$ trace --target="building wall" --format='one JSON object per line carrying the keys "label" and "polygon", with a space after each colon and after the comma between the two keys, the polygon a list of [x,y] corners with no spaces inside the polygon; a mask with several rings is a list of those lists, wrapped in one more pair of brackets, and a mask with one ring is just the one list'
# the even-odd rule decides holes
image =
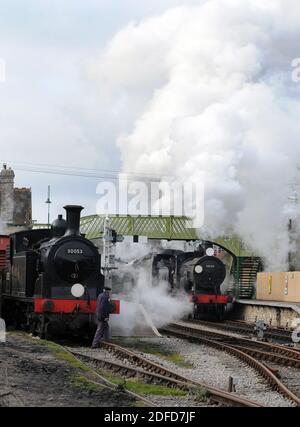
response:
{"label": "building wall", "polygon": [[14,205],[13,220],[13,224],[19,226],[31,226],[32,222],[32,204],[31,189],[27,188],[14,188]]}
{"label": "building wall", "polygon": [[257,283],[256,296],[258,300],[273,301],[293,302],[300,303],[300,272],[265,272],[257,274]]}
{"label": "building wall", "polygon": [[9,224],[13,222],[14,200],[14,173],[9,167],[8,169],[5,164],[0,174],[0,217],[3,224]]}
{"label": "building wall", "polygon": [[298,314],[293,310],[291,308],[275,307],[266,306],[237,304],[237,307],[235,307],[234,317],[237,319],[245,320],[245,321],[254,323],[259,320],[263,320],[269,325],[275,327],[280,327],[289,329],[293,328],[293,323],[295,319],[299,318],[299,314]]}
{"label": "building wall", "polygon": [[13,170],[5,165],[3,165],[3,169],[0,173],[0,221],[1,233],[10,233],[21,230],[25,228],[30,228],[32,225],[32,203],[31,188],[14,188],[14,181],[15,175]]}

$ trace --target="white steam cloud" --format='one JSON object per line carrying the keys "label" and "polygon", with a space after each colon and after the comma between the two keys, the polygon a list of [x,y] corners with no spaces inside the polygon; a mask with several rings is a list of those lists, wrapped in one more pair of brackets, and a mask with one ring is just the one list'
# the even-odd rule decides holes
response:
{"label": "white steam cloud", "polygon": [[[120,315],[111,317],[112,330],[114,334],[127,336],[138,335],[142,336],[150,332],[153,334],[151,324],[158,328],[163,326],[170,322],[181,318],[190,314],[192,310],[192,305],[188,300],[188,296],[184,293],[171,296],[169,290],[169,283],[162,281],[155,286],[152,283],[152,258],[147,261],[143,261],[143,266],[135,267],[131,265],[124,267],[123,271],[118,271],[118,276],[122,283],[122,292],[116,296],[121,299],[121,311]],[[129,280],[128,275],[135,279],[133,281]],[[146,312],[146,317],[143,313]],[[140,307],[142,304],[142,311]]]}
{"label": "white steam cloud", "polygon": [[287,229],[289,184],[297,178],[298,158],[300,154],[300,115],[299,86],[292,79],[292,59],[300,56],[300,3],[296,0],[209,0],[199,2],[199,6],[183,6],[167,10],[164,14],[136,23],[132,23],[114,36],[99,59],[90,69],[92,75],[97,77],[103,89],[103,96],[109,97],[113,111],[121,116],[127,124],[118,140],[122,156],[124,171],[157,173],[174,175],[183,182],[188,178],[196,180],[205,173],[205,228],[213,237],[230,231],[239,233],[248,245],[267,260],[269,269],[284,269],[286,265],[289,241]]}

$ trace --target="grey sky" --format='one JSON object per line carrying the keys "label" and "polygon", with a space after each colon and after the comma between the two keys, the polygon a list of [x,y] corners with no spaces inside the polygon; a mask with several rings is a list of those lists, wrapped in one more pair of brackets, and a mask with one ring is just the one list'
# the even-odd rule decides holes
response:
{"label": "grey sky", "polygon": [[[132,21],[137,21],[163,12],[170,7],[185,4],[199,3],[199,1],[161,0],[68,0],[64,1],[54,0],[11,0],[0,2],[0,57],[6,61],[6,83],[0,83],[0,128],[1,160],[7,160],[54,164],[102,169],[118,169],[120,165],[119,150],[114,143],[119,131],[127,130],[128,123],[115,115],[102,100],[95,81],[87,77],[87,64],[98,56],[115,33]],[[34,218],[43,221],[46,217],[46,207],[44,203],[48,184],[52,185],[53,215],[57,213],[65,202],[81,203],[87,207],[86,213],[94,213],[96,200],[95,192],[97,180],[88,178],[77,178],[16,171],[16,185],[21,186],[31,186],[33,190]]]}
{"label": "grey sky", "polygon": [[[256,252],[268,260],[268,268],[285,271],[286,254],[290,251],[287,229],[287,214],[291,219],[296,213],[289,204],[289,183],[299,180],[300,84],[292,79],[294,58],[299,58],[300,20],[300,3],[296,0],[146,0],[129,0],[5,1],[0,1],[0,55],[7,63],[7,83],[0,83],[0,159],[99,169],[173,175],[181,182],[202,180],[201,174],[205,171],[205,231],[217,236],[234,231]],[[17,172],[17,185],[33,187],[34,217],[41,221],[48,217],[45,202],[48,183],[52,188],[52,215],[57,214],[65,203],[79,203],[86,206],[85,214],[95,213],[97,201],[96,189],[99,179]]]}

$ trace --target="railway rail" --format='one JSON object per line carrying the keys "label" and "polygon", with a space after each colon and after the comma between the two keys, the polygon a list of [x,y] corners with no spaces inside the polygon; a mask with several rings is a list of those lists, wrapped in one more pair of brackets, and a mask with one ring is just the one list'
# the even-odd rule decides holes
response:
{"label": "railway rail", "polygon": [[[239,337],[226,334],[223,332],[218,332],[211,330],[200,328],[202,329],[197,329],[199,322],[193,324],[192,322],[184,323],[177,322],[176,326],[184,330],[190,330],[191,334],[194,331],[200,330],[202,336],[207,336],[207,337],[223,341],[233,346],[243,347],[250,355],[255,355],[262,360],[275,362],[287,366],[292,366],[300,369],[300,352],[296,349],[273,343],[259,341],[243,337]],[[204,326],[208,326],[206,322]]]}
{"label": "railway rail", "polygon": [[215,403],[227,406],[258,407],[263,407],[260,403],[252,401],[242,396],[233,395],[232,393],[189,379],[159,364],[149,360],[141,356],[133,351],[113,343],[104,342],[102,348],[112,353],[119,359],[125,359],[137,366],[136,368],[113,362],[101,359],[82,353],[68,349],[72,354],[84,362],[97,368],[102,367],[106,367],[114,371],[130,377],[140,377],[148,381],[160,384],[164,384],[191,392],[199,390],[207,392],[210,400]]}
{"label": "railway rail", "polygon": [[[61,346],[62,350],[70,354],[79,362],[80,362],[90,369],[88,371],[92,372],[97,379],[97,381],[88,378],[88,381],[96,385],[107,388],[111,390],[115,391],[119,389],[118,385],[113,383],[104,377],[95,369],[91,368],[87,363],[87,361],[82,360],[81,355],[67,347],[55,342],[56,345]],[[131,391],[122,388],[122,391],[128,394],[138,400],[143,401],[147,405],[151,407],[155,407],[159,405],[157,405],[149,399],[145,397]]]}
{"label": "railway rail", "polygon": [[[287,388],[276,375],[276,371],[260,361],[258,358],[272,357],[284,364],[288,358],[291,359],[290,363],[297,364],[299,361],[299,353],[295,352],[291,350],[267,343],[257,343],[248,339],[233,337],[229,337],[224,334],[220,334],[215,332],[197,328],[181,323],[172,323],[166,327],[159,329],[162,333],[180,338],[187,339],[194,342],[201,343],[226,352],[238,358],[257,371],[260,375],[264,377],[272,388],[276,390],[286,398],[292,401],[298,406],[300,406],[300,398]],[[260,347],[268,348],[269,352],[255,348],[255,344]],[[279,352],[281,351],[285,354],[283,355]],[[290,357],[292,354],[295,358]]]}
{"label": "railway rail", "polygon": [[[254,335],[254,330],[255,324],[239,320],[227,320],[221,323],[219,322],[212,322],[201,320],[193,320],[194,323],[201,325],[232,332],[243,333],[249,335]],[[264,333],[266,338],[274,339],[279,342],[288,343],[292,343],[292,331],[290,330],[275,328],[269,326],[267,330]]]}

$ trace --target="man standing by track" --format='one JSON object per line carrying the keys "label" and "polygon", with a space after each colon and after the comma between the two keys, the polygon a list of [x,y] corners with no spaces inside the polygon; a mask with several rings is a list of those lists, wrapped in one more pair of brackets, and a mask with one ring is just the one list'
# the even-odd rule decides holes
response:
{"label": "man standing by track", "polygon": [[103,293],[99,294],[97,301],[96,311],[95,316],[96,316],[97,328],[93,341],[92,346],[93,349],[98,347],[102,339],[106,340],[110,340],[110,333],[108,321],[109,321],[109,316],[113,311],[114,308],[112,303],[110,301],[110,294],[111,288],[105,285]]}

